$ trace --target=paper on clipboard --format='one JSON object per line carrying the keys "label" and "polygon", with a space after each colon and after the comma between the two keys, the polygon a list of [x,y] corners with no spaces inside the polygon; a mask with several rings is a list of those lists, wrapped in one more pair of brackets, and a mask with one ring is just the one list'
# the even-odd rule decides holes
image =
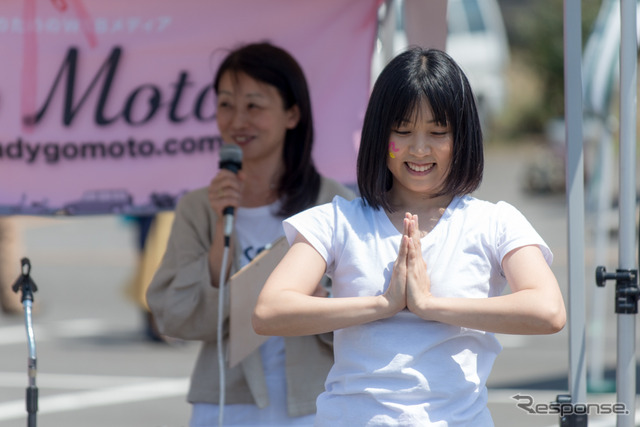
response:
{"label": "paper on clipboard", "polygon": [[247,265],[234,274],[227,282],[230,299],[230,331],[228,361],[230,368],[236,365],[266,341],[269,337],[256,334],[253,329],[251,322],[252,314],[260,292],[270,274],[284,256],[290,246],[284,236],[272,243],[270,248],[264,250]]}

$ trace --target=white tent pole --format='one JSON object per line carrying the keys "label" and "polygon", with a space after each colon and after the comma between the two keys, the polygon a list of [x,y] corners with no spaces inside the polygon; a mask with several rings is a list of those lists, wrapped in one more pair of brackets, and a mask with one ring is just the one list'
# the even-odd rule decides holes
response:
{"label": "white tent pole", "polygon": [[568,246],[569,312],[568,324],[569,330],[569,390],[573,404],[587,402],[586,396],[585,327],[585,286],[584,243],[584,164],[582,127],[582,75],[581,4],[579,0],[564,0],[564,61],[566,144],[566,177],[568,213]]}
{"label": "white tent pole", "polygon": [[[620,7],[619,0],[604,0],[583,54],[583,110],[599,125],[601,133],[597,148],[593,170],[586,192],[591,189],[593,201],[590,208],[594,215],[593,227],[594,249],[593,267],[607,264],[611,240],[609,218],[615,173],[613,148],[614,128],[618,125],[616,116],[615,125],[611,111],[611,96],[618,81],[619,73],[620,19]],[[609,297],[610,293],[604,287],[591,286],[591,310],[587,315],[588,321],[587,332],[589,347],[587,351],[589,364],[588,371],[588,391],[606,392],[615,390],[615,380],[605,378],[605,356],[607,349],[605,342],[607,319],[606,314],[611,306]]]}
{"label": "white tent pole", "polygon": [[[594,229],[594,265],[598,266],[607,264],[611,238],[609,236],[609,217],[614,171],[614,155],[612,147],[612,128],[604,118],[602,126],[602,135],[599,142],[597,158],[599,165],[599,177],[595,185],[597,193],[596,198]],[[607,318],[606,313],[611,309],[611,302],[604,287],[592,286],[591,311],[589,322],[590,330],[589,353],[589,375],[588,388],[595,392],[613,392],[614,387],[613,380],[608,381],[605,377],[605,355],[608,350],[605,343]]]}
{"label": "white tent pole", "polygon": [[[636,22],[637,4],[636,0],[621,0],[620,82],[620,158],[619,251],[619,270],[635,270],[636,263],[635,259],[636,225],[635,217],[636,197],[636,131],[637,49]],[[617,392],[617,403],[624,403],[630,415],[618,415],[617,427],[634,426],[635,408],[635,313],[617,313],[617,372],[616,376]]]}

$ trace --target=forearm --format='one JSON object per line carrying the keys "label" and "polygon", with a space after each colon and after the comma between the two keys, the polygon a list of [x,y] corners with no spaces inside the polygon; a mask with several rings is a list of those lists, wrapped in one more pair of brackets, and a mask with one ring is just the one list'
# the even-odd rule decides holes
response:
{"label": "forearm", "polygon": [[491,332],[509,334],[551,334],[560,331],[564,325],[566,318],[565,310],[562,301],[537,290],[522,290],[515,293],[489,298],[439,298],[431,296],[408,306],[410,310],[425,320],[430,320],[463,327]]}
{"label": "forearm", "polygon": [[[207,270],[208,264],[205,254],[187,264],[179,266],[173,263],[173,257],[166,257],[165,261],[154,277],[147,292],[147,300],[162,333],[174,337],[189,340],[215,340],[218,310],[218,289],[211,286]],[[225,304],[225,315],[226,317],[228,308]]]}
{"label": "forearm", "polygon": [[314,335],[371,322],[392,316],[396,312],[382,295],[376,296],[341,298],[326,298],[310,296],[294,291],[284,291],[277,294],[278,302],[268,296],[261,295],[253,315],[252,322],[255,332],[261,335],[288,336]]}

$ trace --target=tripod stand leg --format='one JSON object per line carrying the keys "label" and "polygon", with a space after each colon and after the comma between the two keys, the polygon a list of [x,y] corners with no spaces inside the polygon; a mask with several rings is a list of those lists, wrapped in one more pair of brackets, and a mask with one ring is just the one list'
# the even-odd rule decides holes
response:
{"label": "tripod stand leg", "polygon": [[38,388],[34,386],[29,386],[26,390],[26,401],[28,416],[28,427],[36,427],[36,415],[38,408],[37,409],[38,403]]}
{"label": "tripod stand leg", "polygon": [[26,391],[26,407],[28,414],[28,427],[36,427],[36,415],[38,408],[38,389],[36,385],[37,363],[35,338],[34,336],[32,320],[32,302],[29,298],[23,301],[25,316],[25,322],[28,341],[28,349],[29,353],[28,364],[28,377],[29,385]]}

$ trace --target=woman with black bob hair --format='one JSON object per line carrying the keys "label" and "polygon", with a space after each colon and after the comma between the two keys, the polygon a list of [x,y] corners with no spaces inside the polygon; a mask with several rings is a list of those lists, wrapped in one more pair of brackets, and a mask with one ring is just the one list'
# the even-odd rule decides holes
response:
{"label": "woman with black bob hair", "polygon": [[[313,142],[313,123],[309,91],[302,69],[293,57],[281,48],[265,42],[244,45],[228,53],[219,66],[213,81],[216,97],[216,120],[223,142],[237,145],[242,151],[242,168],[237,174],[223,168],[213,177],[208,186],[188,193],[179,200],[165,254],[147,292],[147,300],[161,334],[186,340],[201,340],[201,348],[192,376],[187,399],[192,405],[190,427],[218,425],[221,418],[225,425],[296,426],[313,426],[316,408],[315,403],[332,362],[331,336],[272,337],[232,369],[224,363],[224,377],[219,372],[217,339],[219,283],[224,253],[224,207],[235,207],[234,229],[230,239],[229,276],[248,264],[269,245],[283,236],[282,220],[311,206],[329,202],[337,195],[351,199],[354,193],[335,181],[319,175],[311,157]],[[228,342],[229,301],[225,297],[223,341],[226,350]],[[326,291],[320,284],[315,295],[326,296]],[[221,395],[225,404],[221,414],[219,404]],[[220,382],[225,382],[224,395],[220,391]]]}
{"label": "woman with black bob hair", "polygon": [[[381,73],[374,86],[365,117],[358,158],[358,186],[363,196],[350,202],[336,196],[332,202],[306,210],[284,221],[284,228],[291,247],[267,280],[254,310],[253,325],[257,333],[265,335],[300,336],[334,331],[334,363],[325,383],[325,390],[317,399],[316,427],[383,426],[493,426],[487,403],[486,381],[501,347],[494,334],[552,334],[564,328],[566,316],[562,295],[550,265],[553,257],[548,246],[522,214],[507,202],[490,203],[470,196],[481,182],[483,168],[482,135],[472,91],[464,73],[446,53],[433,49],[412,48],[393,59]],[[332,280],[332,298],[313,297],[317,282],[326,273]]]}
{"label": "woman with black bob hair", "polygon": [[389,137],[392,129],[396,128],[403,119],[413,114],[419,114],[422,101],[427,99],[436,122],[444,126],[451,123],[453,130],[453,160],[442,189],[430,197],[445,194],[468,194],[477,189],[482,179],[484,164],[482,131],[472,90],[466,77],[458,65],[447,55],[435,50],[414,49],[403,54],[404,60],[391,62],[377,80],[368,105],[361,140],[366,141],[367,149],[359,150],[357,175],[360,194],[374,208],[392,209],[389,205],[387,197],[392,184],[392,176],[386,164],[386,156],[389,150]]}

